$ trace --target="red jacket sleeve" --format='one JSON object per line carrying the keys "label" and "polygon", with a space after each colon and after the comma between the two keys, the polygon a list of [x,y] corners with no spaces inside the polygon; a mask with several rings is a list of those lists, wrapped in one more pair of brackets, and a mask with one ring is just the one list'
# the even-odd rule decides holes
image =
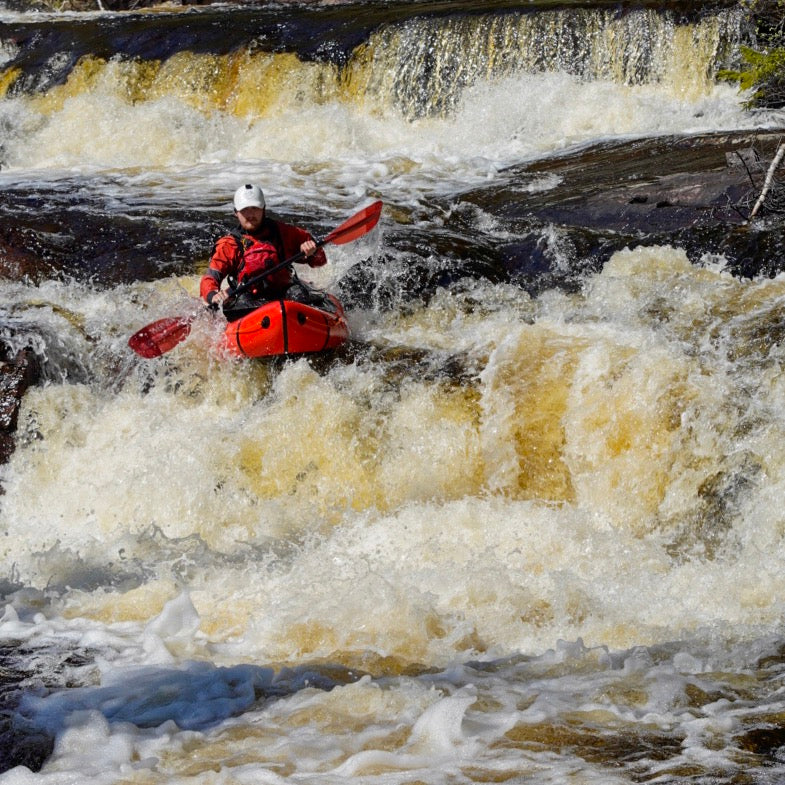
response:
{"label": "red jacket sleeve", "polygon": [[206,301],[210,293],[219,290],[222,282],[228,275],[236,275],[240,257],[237,242],[234,237],[228,235],[218,239],[209,263],[208,269],[201,279],[200,286],[200,296]]}
{"label": "red jacket sleeve", "polygon": [[[314,239],[307,231],[296,226],[279,222],[279,229],[284,247],[286,259],[299,253],[302,243]],[[318,248],[315,254],[301,263],[306,263],[311,267],[321,267],[327,263],[327,258],[323,248]]]}

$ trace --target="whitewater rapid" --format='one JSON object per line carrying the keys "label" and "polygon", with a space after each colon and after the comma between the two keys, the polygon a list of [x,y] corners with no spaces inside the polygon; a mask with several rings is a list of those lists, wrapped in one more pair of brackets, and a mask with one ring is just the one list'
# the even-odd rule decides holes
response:
{"label": "whitewater rapid", "polygon": [[[466,198],[469,189],[505,182],[509,166],[585,150],[604,141],[782,126],[781,114],[750,114],[735,86],[707,77],[698,33],[680,43],[696,55],[679,75],[674,58],[649,81],[572,73],[567,67],[494,73],[467,81],[445,112],[381,102],[393,89],[383,83],[363,101],[334,75],[334,66],[283,55],[241,59],[289,86],[285,95],[204,91],[234,75],[232,58],[188,53],[156,65],[119,58],[81,60],[65,81],[39,93],[10,91],[0,101],[0,198],[39,217],[50,205],[65,236],[86,214],[110,235],[158,215],[188,263],[154,276],[83,275],[80,269],[37,280],[2,280],[3,330],[15,350],[30,344],[43,363],[43,380],[23,396],[14,454],[0,470],[4,610],[0,625],[10,682],[21,687],[9,721],[14,738],[40,745],[40,772],[20,753],[1,783],[391,783],[703,781],[749,776],[764,784],[781,776],[780,746],[755,733],[777,727],[782,710],[783,531],[783,277],[735,278],[715,253],[692,258],[679,246],[632,244],[570,289],[528,294],[512,282],[466,276],[417,296],[412,257],[437,269],[443,260],[421,237],[440,235],[454,213],[466,218],[468,239],[510,242],[510,226]],[[378,229],[355,244],[328,248],[329,266],[303,276],[330,291],[366,267],[379,286],[348,309],[351,343],[330,357],[240,363],[212,349],[223,325],[195,300],[210,244],[188,244],[193,226],[231,218],[229,195],[247,180],[260,183],[273,210],[331,228],[377,197],[386,204]],[[158,360],[142,360],[127,348],[128,336],[157,318],[195,314],[190,338]],[[402,83],[388,59],[401,30],[380,31],[360,62],[388,63],[379,80]],[[554,225],[543,234],[566,269],[572,262]],[[520,199],[556,185],[555,175],[519,184]],[[128,259],[120,252],[102,262],[122,269]]]}

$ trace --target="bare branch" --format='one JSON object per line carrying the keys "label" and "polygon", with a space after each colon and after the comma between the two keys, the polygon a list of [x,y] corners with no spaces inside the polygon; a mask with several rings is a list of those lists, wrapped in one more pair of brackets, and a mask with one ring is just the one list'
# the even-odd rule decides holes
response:
{"label": "bare branch", "polygon": [[781,143],[770,165],[760,194],[749,216],[749,220],[753,219],[762,205],[771,186],[775,172],[785,154],[785,143]]}

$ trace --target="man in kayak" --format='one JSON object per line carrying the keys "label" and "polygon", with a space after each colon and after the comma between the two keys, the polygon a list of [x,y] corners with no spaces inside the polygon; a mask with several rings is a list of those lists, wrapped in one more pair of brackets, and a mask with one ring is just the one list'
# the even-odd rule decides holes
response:
{"label": "man in kayak", "polygon": [[[304,229],[267,217],[265,200],[261,187],[247,183],[236,190],[233,200],[235,214],[241,231],[221,237],[215,245],[208,268],[200,283],[200,295],[207,304],[214,308],[222,306],[231,295],[227,290],[221,289],[222,282],[228,277],[235,285],[245,282],[300,252],[305,256],[304,262],[311,267],[322,267],[327,261],[324,251],[318,247],[312,236]],[[246,302],[235,304],[241,311],[257,306],[262,302],[277,299],[303,299],[308,297],[308,291],[297,279],[289,265],[262,279],[259,284],[240,297]]]}

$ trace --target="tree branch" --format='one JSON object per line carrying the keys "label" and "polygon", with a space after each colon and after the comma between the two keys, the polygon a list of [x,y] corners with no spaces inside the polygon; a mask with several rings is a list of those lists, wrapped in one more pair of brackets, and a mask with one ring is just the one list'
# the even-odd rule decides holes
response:
{"label": "tree branch", "polygon": [[762,205],[769,190],[776,170],[785,154],[785,143],[781,143],[776,154],[772,160],[770,165],[760,194],[751,212],[748,220],[752,220],[755,216]]}

